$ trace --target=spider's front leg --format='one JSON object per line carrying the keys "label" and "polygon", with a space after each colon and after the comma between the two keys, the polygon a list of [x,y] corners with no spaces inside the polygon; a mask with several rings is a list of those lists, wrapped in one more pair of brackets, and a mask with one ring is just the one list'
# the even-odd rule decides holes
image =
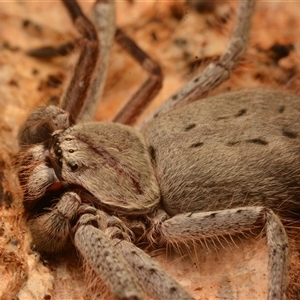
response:
{"label": "spider's front leg", "polygon": [[96,227],[100,227],[101,220],[97,220],[97,216],[89,214],[83,214],[80,218],[75,227],[74,244],[84,259],[94,271],[106,284],[114,296],[118,300],[140,300],[145,299],[144,294],[140,286],[136,277],[127,262],[113,244],[104,231]]}
{"label": "spider's front leg", "polygon": [[[77,42],[81,47],[80,55],[74,71],[74,75],[62,100],[59,107],[52,106],[40,107],[31,113],[20,129],[18,135],[19,145],[23,146],[41,143],[51,137],[51,133],[59,129],[63,130],[75,124],[76,122],[92,118],[100,98],[103,88],[106,71],[106,66],[108,62],[108,54],[114,35],[114,5],[113,1],[104,2],[98,1],[95,3],[93,13],[94,25],[83,13],[75,0],[63,1],[73,21],[75,26],[82,36]],[[40,52],[38,50],[28,53],[33,56],[38,56]],[[98,39],[101,39],[101,58],[99,43]],[[93,76],[94,72],[97,72],[97,76]]]}
{"label": "spider's front leg", "polygon": [[21,146],[36,144],[41,143],[46,140],[50,138],[52,132],[59,129],[65,129],[71,126],[71,122],[69,114],[65,111],[55,106],[49,106],[45,107],[40,107],[36,109],[33,113],[31,113],[27,119],[21,127],[18,134],[19,145]]}
{"label": "spider's front leg", "polygon": [[18,153],[16,157],[16,163],[18,171],[18,175],[21,186],[23,193],[24,200],[23,201],[25,208],[29,211],[33,209],[35,205],[48,191],[55,190],[61,186],[61,184],[58,179],[53,168],[50,163],[49,152],[42,143],[28,148]]}
{"label": "spider's front leg", "polygon": [[71,224],[70,222],[76,218],[78,210],[81,204],[81,199],[76,193],[72,192],[66,192],[55,206],[51,211],[35,218],[29,220],[28,225],[30,229],[32,237],[33,244],[35,248],[42,252],[51,253],[55,253],[60,252],[64,248],[67,243],[69,239],[69,235],[71,231]]}
{"label": "spider's front leg", "polygon": [[136,276],[139,280],[143,288],[147,293],[150,297],[156,300],[175,299],[186,300],[190,300],[194,299],[180,284],[166,273],[162,267],[147,254],[145,252],[128,241],[115,239],[114,242],[115,246],[122,254],[130,265],[134,272]]}
{"label": "spider's front leg", "polygon": [[272,210],[262,207],[242,207],[238,208],[207,212],[199,212],[180,214],[159,223],[151,233],[150,231],[149,239],[154,234],[157,241],[165,242],[171,244],[187,244],[193,241],[198,241],[205,238],[216,238],[224,236],[229,236],[259,228],[266,228],[267,242],[269,250],[269,283],[268,300],[279,300],[285,299],[287,271],[288,269],[288,240],[286,232],[280,220]]}
{"label": "spider's front leg", "polygon": [[[152,258],[128,240],[116,238],[116,235],[108,234],[107,230],[102,230],[95,225],[95,216],[86,214],[79,219],[76,228],[74,243],[81,254],[91,267],[106,283],[117,299],[144,299],[144,293],[140,290],[139,283],[145,292],[152,298],[156,300],[174,299],[187,300],[195,299],[185,291],[181,285],[166,273],[158,263],[151,259]],[[114,240],[108,239],[108,236]],[[108,219],[112,218],[108,216]]]}
{"label": "spider's front leg", "polygon": [[[72,224],[79,218],[73,230],[75,233],[75,237],[71,238],[84,259],[96,273],[107,284],[117,300],[140,300],[144,299],[143,292],[138,283],[137,279],[122,255],[116,250],[104,231],[99,228],[103,227],[106,228],[109,222],[119,225],[115,218],[111,221],[111,217],[107,217],[105,213],[98,211],[93,207],[88,205],[83,204],[79,195],[73,192],[66,192],[50,212],[42,214],[43,215],[31,219],[28,223],[32,236],[33,244],[38,251],[46,253],[56,253],[62,251],[70,239],[70,235],[72,232]],[[120,229],[116,227],[116,230],[107,230],[111,232],[115,234],[120,234]],[[125,229],[123,231],[124,236],[128,235]]]}

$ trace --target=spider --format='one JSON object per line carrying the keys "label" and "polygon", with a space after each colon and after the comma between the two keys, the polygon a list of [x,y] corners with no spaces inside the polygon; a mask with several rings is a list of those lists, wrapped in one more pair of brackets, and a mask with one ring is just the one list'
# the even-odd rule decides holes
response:
{"label": "spider", "polygon": [[[18,174],[24,194],[24,205],[30,216],[28,223],[36,249],[42,252],[55,253],[61,251],[71,239],[78,251],[94,271],[107,285],[116,299],[143,299],[145,293],[155,299],[191,299],[193,298],[137,245],[147,242],[154,247],[192,243],[206,237],[229,235],[265,227],[269,252],[269,299],[284,299],[285,292],[288,252],[288,242],[284,227],[276,214],[287,219],[297,218],[298,175],[294,165],[297,148],[297,132],[299,101],[296,96],[276,91],[264,90],[252,90],[226,94],[194,102],[227,78],[245,50],[253,5],[253,1],[241,1],[235,28],[227,50],[217,63],[212,64],[155,112],[141,127],[140,133],[130,127],[117,123],[87,122],[95,108],[95,104],[102,89],[97,87],[102,78],[102,61],[98,56],[99,49],[97,28],[101,34],[102,24],[98,14],[103,3],[96,2],[94,25],[84,16],[75,1],[63,1],[83,38],[81,42],[82,50],[73,77],[59,108],[53,106],[40,108],[32,113],[20,130],[19,137],[21,150]],[[116,122],[131,124],[146,104],[140,101],[152,99],[160,83],[159,71],[154,63],[135,49],[135,57],[153,73],[149,80],[115,118]],[[127,37],[118,29],[119,38],[125,41]],[[282,178],[281,174],[289,174],[289,178]],[[278,100],[269,103],[269,98]]]}

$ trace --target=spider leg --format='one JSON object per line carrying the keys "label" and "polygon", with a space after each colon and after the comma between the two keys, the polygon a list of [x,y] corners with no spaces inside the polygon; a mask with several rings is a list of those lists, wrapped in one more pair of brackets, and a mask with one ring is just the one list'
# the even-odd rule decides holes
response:
{"label": "spider leg", "polygon": [[255,0],[240,0],[238,9],[235,26],[231,37],[225,51],[218,61],[210,64],[204,69],[202,73],[191,80],[185,86],[180,89],[166,101],[155,110],[140,126],[140,128],[144,128],[151,120],[178,107],[205,97],[209,91],[213,90],[230,77],[231,72],[235,69],[240,59],[246,51],[248,42],[251,23],[251,19],[254,8]]}
{"label": "spider leg", "polygon": [[175,299],[186,300],[190,300],[194,299],[188,292],[184,290],[182,286],[165,272],[159,264],[153,260],[150,256],[130,242],[122,240],[114,239],[113,241],[115,246],[123,255],[139,279],[141,284],[143,288],[147,293],[150,297],[156,300]]}
{"label": "spider leg", "polygon": [[117,29],[116,34],[116,41],[141,65],[144,70],[148,72],[149,77],[130,99],[121,109],[115,117],[113,121],[125,124],[132,125],[137,118],[154,98],[162,87],[162,83],[163,77],[161,69],[158,63],[157,63],[150,57],[131,39],[120,29]]}
{"label": "spider leg", "polygon": [[77,120],[88,97],[88,93],[96,65],[98,61],[99,51],[99,44],[96,30],[93,24],[85,16],[75,0],[62,0],[70,15],[76,28],[84,36],[81,40],[81,49],[78,61],[75,67],[75,69],[66,93],[63,98],[61,105],[62,109],[68,112],[73,120]]}
{"label": "spider leg", "polygon": [[[80,48],[80,54],[72,77],[60,106],[70,117],[70,125],[76,122],[87,121],[93,119],[100,101],[104,87],[111,45],[115,36],[115,26],[114,1],[105,1],[97,0],[93,8],[91,18],[93,23],[84,15],[76,0],[62,0],[68,11],[77,29],[83,36],[83,37],[72,42],[68,42],[58,47],[47,46],[40,48],[31,50],[26,53],[29,55],[38,58],[51,58],[57,56],[67,55],[76,48]],[[29,117],[25,124],[28,132],[33,122],[47,123],[41,118],[46,116],[45,112],[42,114],[35,113],[34,117]],[[42,131],[44,125],[40,125],[36,131]],[[53,127],[51,122],[46,127]],[[24,129],[19,135],[24,135]],[[25,134],[31,137],[31,132]],[[66,129],[62,127],[53,129]]]}
{"label": "spider leg", "polygon": [[[161,88],[163,77],[160,65],[150,57],[131,39],[120,29],[115,30],[115,26],[114,1],[96,1],[92,12],[91,19],[93,24],[85,17],[75,0],[69,1],[62,0],[69,12],[79,32],[83,34],[83,39],[78,40],[66,43],[57,47],[48,46],[28,51],[28,55],[39,58],[51,58],[57,56],[64,56],[71,52],[77,45],[82,47],[81,54],[75,69],[73,77],[61,105],[63,109],[70,113],[74,120],[78,121],[86,121],[93,118],[100,101],[104,87],[111,46],[114,38],[142,67],[150,76],[121,109],[113,121],[126,124],[133,124],[138,117],[157,94]],[[101,48],[97,44],[97,37],[101,44]],[[87,30],[91,30],[92,34],[88,35]],[[96,27],[92,30],[93,25]]]}
{"label": "spider leg", "polygon": [[30,229],[34,245],[39,251],[43,252],[52,253],[56,253],[62,250],[65,246],[69,238],[71,230],[71,226],[70,221],[76,217],[79,208],[81,204],[81,199],[76,193],[72,192],[68,192],[63,195],[55,206],[51,211],[33,219],[29,220],[28,225]]}
{"label": "spider leg", "polygon": [[76,226],[75,231],[74,244],[84,258],[94,271],[98,274],[111,290],[116,299],[121,300],[140,300],[145,299],[144,294],[138,282],[137,278],[124,258],[111,241],[103,231],[93,226],[93,223],[97,222],[94,215],[84,214],[80,218]]}
{"label": "spider leg", "polygon": [[[50,253],[56,253],[62,251],[70,238],[70,233],[72,233],[71,222],[81,215],[74,228],[75,234],[74,238],[72,237],[73,242],[85,260],[90,266],[102,279],[108,286],[114,295],[119,300],[140,300],[144,299],[144,293],[139,285],[136,277],[128,264],[119,252],[113,245],[108,236],[121,236],[125,239],[129,233],[123,226],[122,222],[115,217],[111,217],[91,206],[82,203],[79,195],[73,192],[66,192],[59,200],[52,210],[37,217],[31,219],[28,223],[32,236],[33,244],[38,251]],[[95,227],[105,227],[105,232]],[[106,228],[107,225],[118,226],[114,227]]]}
{"label": "spider leg", "polygon": [[41,107],[38,108],[30,114],[24,123],[20,128],[18,134],[18,140],[21,147],[27,146],[33,144],[38,144],[43,142],[51,137],[52,132],[59,129],[64,129],[69,128],[71,124],[68,113],[58,107],[49,105],[51,106]]}
{"label": "spider leg", "polygon": [[41,59],[53,58],[59,56],[65,56],[72,52],[75,48],[76,46],[79,42],[79,40],[74,40],[76,41],[67,42],[57,47],[51,46],[46,46],[38,48],[33,49],[26,51],[26,54],[32,57],[38,58]]}
{"label": "spider leg", "polygon": [[268,300],[281,300],[285,299],[287,273],[288,265],[288,240],[286,232],[280,220],[272,210],[262,207],[242,207],[240,208],[231,209],[209,212],[202,212],[188,213],[177,215],[161,223],[156,227],[150,235],[150,239],[153,240],[152,233],[155,237],[160,236],[162,242],[173,244],[187,243],[190,241],[196,241],[202,238],[224,236],[249,231],[258,228],[264,227],[266,231],[267,241],[269,249],[269,283]]}
{"label": "spider leg", "polygon": [[[101,44],[99,51],[98,58],[98,62],[95,67],[94,75],[92,79],[90,87],[88,96],[84,107],[78,119],[80,121],[85,121],[93,119],[95,115],[98,106],[101,99],[105,84],[106,77],[111,49],[115,35],[115,6],[113,0],[105,1],[97,0],[92,11],[91,18],[96,28],[99,40]],[[94,63],[93,59],[91,58],[92,63]]]}
{"label": "spider leg", "polygon": [[[68,10],[71,17],[77,29],[83,36],[80,42],[81,46],[81,50],[79,58],[75,68],[74,73],[67,90],[63,98],[60,108],[52,106],[39,108],[30,115],[20,129],[18,135],[20,146],[31,144],[39,143],[50,138],[52,131],[59,129],[66,129],[78,119],[85,106],[89,107],[90,102],[95,101],[88,101],[90,91],[94,92],[95,81],[93,75],[98,62],[99,52],[99,46],[97,34],[93,24],[86,18],[75,0],[62,0]],[[97,1],[96,6],[99,5]]]}
{"label": "spider leg", "polygon": [[[176,299],[189,300],[193,299],[182,287],[161,268],[159,264],[154,261],[143,251],[129,241],[124,240],[129,233],[124,232],[125,236],[121,240],[113,237],[122,235],[121,231],[123,230],[120,221],[115,220],[115,218],[110,216],[104,216],[104,212],[98,211],[97,216],[89,214],[82,215],[75,227],[75,233],[74,244],[84,258],[94,270],[107,284],[117,299],[143,299],[143,294],[140,289],[139,282],[146,293],[155,300]],[[109,222],[113,227],[106,228]],[[104,227],[102,232],[101,227]]]}
{"label": "spider leg", "polygon": [[20,152],[16,158],[16,165],[18,169],[18,176],[21,186],[23,193],[23,202],[24,206],[28,211],[32,210],[39,201],[46,193],[49,186],[53,184],[58,181],[53,168],[48,164],[47,159],[47,152],[45,153],[43,145],[36,145],[24,151]]}

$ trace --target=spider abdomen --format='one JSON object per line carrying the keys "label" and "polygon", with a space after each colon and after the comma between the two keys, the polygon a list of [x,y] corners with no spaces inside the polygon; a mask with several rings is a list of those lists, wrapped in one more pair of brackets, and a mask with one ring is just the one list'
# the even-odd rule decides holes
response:
{"label": "spider abdomen", "polygon": [[270,208],[281,215],[289,217],[300,215],[300,166],[299,162],[300,144],[300,100],[297,96],[282,92],[269,90],[247,90],[219,95],[204,99],[183,107],[159,118],[151,123],[144,133],[155,154],[156,170],[162,196],[163,206],[169,214],[174,215],[181,212],[217,210],[241,206],[262,206]]}

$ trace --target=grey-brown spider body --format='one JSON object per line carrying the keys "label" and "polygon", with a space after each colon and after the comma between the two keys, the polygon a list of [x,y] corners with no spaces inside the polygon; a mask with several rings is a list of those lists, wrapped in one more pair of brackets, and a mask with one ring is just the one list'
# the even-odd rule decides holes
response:
{"label": "grey-brown spider body", "polygon": [[[41,108],[31,114],[20,131],[19,138],[22,149],[20,153],[19,176],[24,193],[24,206],[30,213],[29,225],[35,247],[42,252],[58,252],[64,249],[70,238],[80,253],[94,271],[106,282],[116,299],[144,299],[144,293],[155,299],[193,299],[189,294],[145,253],[137,245],[142,241],[154,246],[188,244],[204,238],[231,235],[265,227],[269,249],[269,299],[285,299],[288,253],[288,242],[284,227],[277,215],[291,220],[299,217],[300,173],[297,164],[299,150],[300,112],[300,100],[295,96],[282,92],[266,90],[251,90],[225,94],[197,101],[171,111],[177,104],[195,100],[201,97],[193,90],[196,85],[203,94],[226,78],[245,48],[246,38],[253,5],[252,1],[242,1],[238,19],[238,25],[227,51],[217,64],[213,65],[170,100],[171,104],[167,108],[163,107],[139,132],[131,127],[117,123],[101,122],[78,122],[86,119],[84,112],[90,113],[94,102],[86,104],[80,96],[89,98],[89,90],[94,90],[98,79],[80,74],[74,76],[60,108],[53,107]],[[90,31],[91,24],[83,16],[75,2],[64,1],[76,25],[85,38],[84,48],[93,58],[98,46],[97,40]],[[90,62],[85,57],[83,51],[76,68],[82,72]],[[125,112],[116,116],[116,121],[134,119]],[[136,108],[131,115],[138,114],[141,108],[134,101]],[[146,67],[157,75],[159,69]],[[143,87],[143,92],[147,91],[150,80]],[[151,90],[156,90],[156,84],[152,84]],[[133,100],[141,100],[138,94]],[[150,62],[144,57],[149,67]],[[118,31],[119,38],[123,32]]]}

